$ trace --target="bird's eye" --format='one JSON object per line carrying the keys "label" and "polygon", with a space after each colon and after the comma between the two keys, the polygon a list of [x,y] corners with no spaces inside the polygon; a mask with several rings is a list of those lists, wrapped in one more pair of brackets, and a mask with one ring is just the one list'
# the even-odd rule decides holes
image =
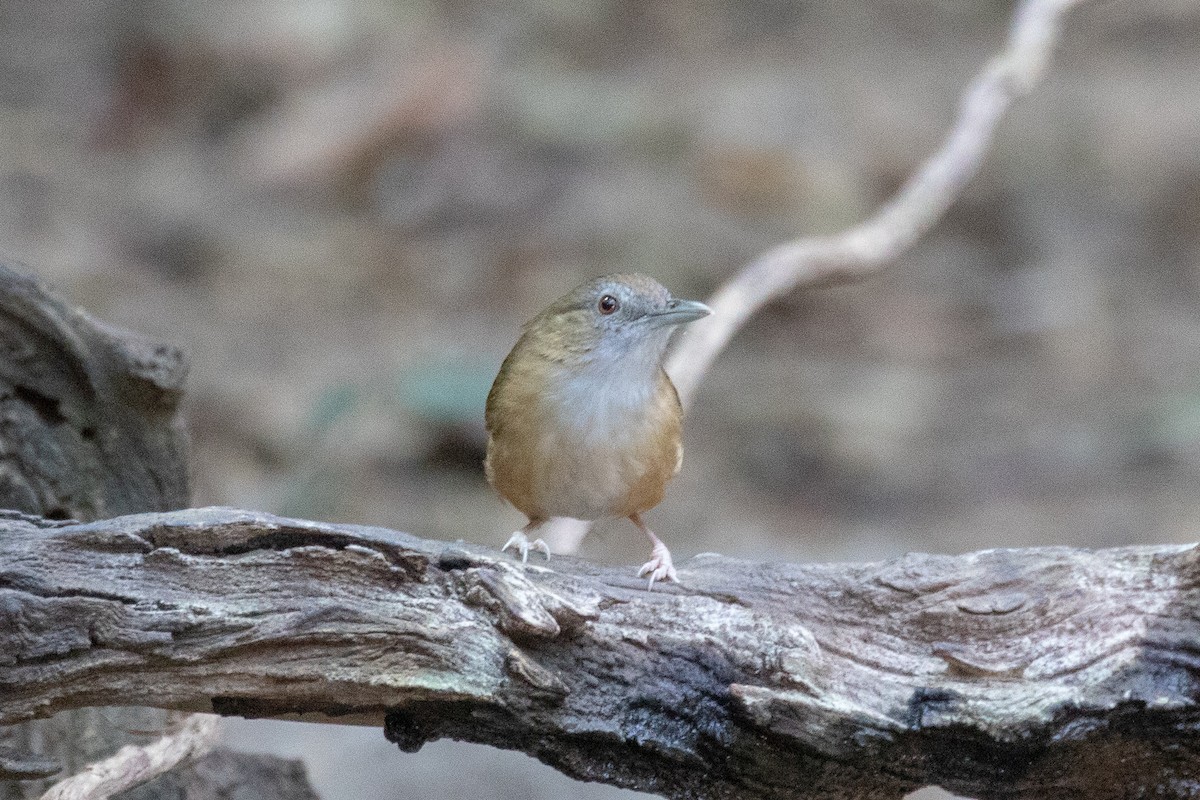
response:
{"label": "bird's eye", "polygon": [[615,312],[619,307],[619,303],[614,296],[606,294],[601,297],[598,303],[598,309],[601,314],[605,315],[609,315]]}

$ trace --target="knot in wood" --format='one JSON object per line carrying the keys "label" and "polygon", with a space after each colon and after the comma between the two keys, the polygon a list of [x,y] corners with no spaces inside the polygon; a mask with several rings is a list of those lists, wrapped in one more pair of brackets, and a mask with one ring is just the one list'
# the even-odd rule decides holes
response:
{"label": "knot in wood", "polygon": [[514,647],[506,654],[505,667],[509,675],[520,680],[540,695],[549,697],[552,701],[559,702],[570,694],[570,688],[557,674],[543,667],[519,649]]}
{"label": "knot in wood", "polygon": [[535,584],[522,569],[502,561],[495,561],[485,566],[473,567],[462,572],[462,597],[467,604],[485,609],[490,613],[497,628],[514,639],[555,639],[565,630],[574,631],[598,616],[598,601],[586,599],[580,602],[570,600],[545,586]]}

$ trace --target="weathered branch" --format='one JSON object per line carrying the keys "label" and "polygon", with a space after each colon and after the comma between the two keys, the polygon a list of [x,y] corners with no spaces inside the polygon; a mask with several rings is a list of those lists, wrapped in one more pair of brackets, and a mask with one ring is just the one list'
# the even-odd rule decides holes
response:
{"label": "weathered branch", "polygon": [[715,313],[691,326],[666,367],[686,404],[712,362],[747,320],[764,305],[801,286],[861,279],[873,274],[897,258],[939,220],[980,168],[989,150],[998,123],[1015,100],[1031,91],[1040,82],[1058,36],[1065,12],[1084,0],[1023,0],[1018,5],[1004,51],[992,58],[964,92],[957,119],[940,147],[872,218],[839,234],[798,239],[770,249],[740,271],[707,301]]}
{"label": "weathered branch", "polygon": [[[0,506],[9,519],[21,519],[21,511],[46,517],[88,519],[187,506],[188,500],[185,436],[178,410],[186,364],[179,349],[108,327],[57,298],[37,280],[0,264]],[[97,797],[154,778],[151,783],[121,795],[129,800],[219,795],[232,784],[260,799],[313,797],[301,767],[272,757],[219,752],[155,778],[174,756],[189,762],[197,753],[195,736],[141,748],[129,747],[108,759],[114,747],[136,738],[129,730],[162,726],[164,714],[148,709],[85,708],[21,725],[0,727],[0,798],[29,798],[48,777],[67,771],[85,770],[59,783],[52,791],[84,789]],[[21,618],[0,609],[0,626]],[[96,705],[129,701],[124,698],[104,697]],[[194,719],[183,728],[190,731],[203,721]],[[0,536],[15,532],[0,525]]]}
{"label": "weathered branch", "polygon": [[627,569],[606,569],[571,559],[523,566],[489,549],[429,541],[382,529],[312,523],[226,509],[201,509],[68,525],[6,520],[0,534],[0,724],[115,700],[183,710],[377,724],[406,751],[443,736],[523,750],[575,776],[682,798],[885,798],[932,782],[975,797],[1068,797],[1193,796],[1197,791],[1200,558],[1191,546],[1138,547],[1095,552],[1069,549],[995,550],[958,557],[916,555],[868,566],[758,564],[700,555],[681,569],[683,584],[648,593]]}
{"label": "weathered branch", "polygon": [[208,754],[215,746],[217,735],[217,717],[209,714],[191,714],[183,720],[178,730],[165,735],[152,744],[142,747],[127,745],[108,758],[90,765],[82,772],[58,782],[42,795],[41,800],[104,800],[130,788],[140,785],[182,764],[191,763]]}

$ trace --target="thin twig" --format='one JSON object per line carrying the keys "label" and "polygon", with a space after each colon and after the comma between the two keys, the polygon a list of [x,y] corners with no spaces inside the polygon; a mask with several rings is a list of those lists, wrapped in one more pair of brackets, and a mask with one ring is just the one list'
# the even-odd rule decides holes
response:
{"label": "thin twig", "polygon": [[209,752],[216,743],[219,717],[211,714],[193,714],[186,718],[178,731],[164,736],[152,744],[142,747],[130,745],[123,747],[111,757],[90,765],[81,772],[57,783],[42,795],[41,800],[102,800],[142,784],[181,764],[197,760]]}
{"label": "thin twig", "polygon": [[703,375],[734,334],[763,305],[801,286],[855,280],[878,272],[933,227],[979,169],[989,149],[999,120],[1015,100],[1029,92],[1042,78],[1066,11],[1084,0],[1024,0],[1017,9],[1005,49],[987,64],[965,91],[957,120],[941,146],[874,217],[837,235],[799,239],[766,251],[718,290],[708,302],[714,315],[692,326],[670,358],[667,368],[685,404],[689,401]]}

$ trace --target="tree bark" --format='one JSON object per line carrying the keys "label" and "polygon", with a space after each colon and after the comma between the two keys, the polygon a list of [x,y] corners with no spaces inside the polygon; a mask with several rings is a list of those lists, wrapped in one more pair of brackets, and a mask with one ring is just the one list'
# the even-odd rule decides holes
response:
{"label": "tree bark", "polygon": [[[42,518],[91,520],[127,513],[180,508],[188,504],[186,437],[178,410],[187,366],[179,349],[112,328],[67,305],[36,280],[0,264],[0,505],[11,520],[21,520],[24,512]],[[165,725],[165,714],[152,708],[84,708],[27,724],[0,728],[0,799],[40,796],[54,774],[74,773],[126,743],[136,743]],[[219,751],[121,796],[127,800],[198,800],[217,796],[238,777],[262,799],[314,798],[299,765],[279,759]],[[19,623],[6,606],[0,610],[0,629]],[[0,537],[25,535],[26,526],[0,526]],[[100,697],[91,705],[108,706],[118,697]],[[0,685],[0,703],[7,700],[6,688]],[[0,560],[0,574],[8,575],[8,565]],[[0,650],[0,662],[9,654]]]}
{"label": "tree bark", "polygon": [[388,530],[290,520],[212,507],[75,525],[7,519],[0,527],[0,724],[123,698],[130,703],[194,711],[378,725],[405,751],[442,736],[522,750],[573,776],[680,798],[892,798],[929,783],[981,798],[1200,797],[1196,703],[1200,637],[1198,555],[1193,546],[1134,547],[1096,552],[1061,548],[986,551],[957,557],[913,555],[877,564],[794,565],[698,556],[680,570],[683,583],[648,590],[628,569],[607,569],[569,558],[523,565],[484,547],[423,540]]}
{"label": "tree bark", "polygon": [[[0,507],[54,519],[98,519],[125,513],[183,508],[188,502],[185,438],[177,411],[187,367],[180,350],[105,326],[60,300],[39,281],[0,264]],[[153,709],[82,710],[26,726],[0,729],[0,746],[9,756],[0,761],[0,778],[29,780],[77,770],[121,744],[138,739],[122,731],[155,729],[164,723],[165,715]],[[0,798],[12,798],[40,793],[48,784],[0,785]]]}
{"label": "tree bark", "polygon": [[178,410],[187,365],[179,349],[112,328],[63,303],[36,280],[0,264],[0,508],[16,509],[51,519],[98,519],[129,513],[180,508],[188,505],[186,440]]}

